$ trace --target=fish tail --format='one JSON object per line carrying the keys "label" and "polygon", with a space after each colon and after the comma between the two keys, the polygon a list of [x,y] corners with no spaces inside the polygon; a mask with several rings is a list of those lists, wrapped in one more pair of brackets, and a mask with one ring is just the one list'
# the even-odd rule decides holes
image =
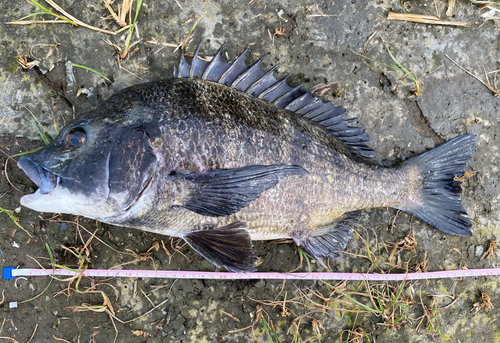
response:
{"label": "fish tail", "polygon": [[422,196],[417,203],[400,209],[415,215],[421,219],[448,234],[462,236],[472,236],[470,229],[472,224],[460,200],[461,187],[462,181],[455,179],[463,174],[466,166],[473,155],[476,137],[472,134],[466,134],[455,138],[427,152],[406,161],[404,165],[418,165],[423,176],[421,191]]}

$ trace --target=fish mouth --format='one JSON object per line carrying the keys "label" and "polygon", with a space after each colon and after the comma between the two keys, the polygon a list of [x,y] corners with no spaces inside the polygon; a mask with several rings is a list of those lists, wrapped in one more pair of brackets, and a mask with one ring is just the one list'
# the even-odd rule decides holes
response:
{"label": "fish mouth", "polygon": [[18,161],[18,165],[25,173],[40,189],[35,193],[44,194],[50,194],[54,190],[58,183],[59,179],[57,175],[42,167],[37,164],[29,157],[24,156]]}

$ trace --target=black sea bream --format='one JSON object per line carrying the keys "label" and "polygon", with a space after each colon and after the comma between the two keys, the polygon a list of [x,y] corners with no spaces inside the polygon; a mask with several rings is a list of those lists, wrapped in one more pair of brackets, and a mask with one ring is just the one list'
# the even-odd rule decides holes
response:
{"label": "black sea bream", "polygon": [[334,258],[346,248],[361,210],[379,207],[393,207],[415,215],[424,221],[449,234],[471,236],[471,223],[460,201],[461,184],[453,179],[462,174],[474,151],[475,135],[462,135],[430,151],[389,168],[378,165],[372,158],[375,154],[366,144],[369,138],[362,128],[350,126],[343,118],[344,109],[323,101],[298,87],[290,88],[285,81],[274,78],[275,67],[266,72],[260,68],[260,60],[249,68],[245,65],[245,52],[232,63],[221,62],[221,50],[208,63],[198,57],[199,46],[189,65],[183,55],[172,79],[137,85],[118,92],[97,108],[85,114],[65,127],[50,145],[19,161],[19,165],[39,188],[35,193],[21,198],[22,205],[41,212],[68,213],[96,219],[103,222],[182,238],[194,249],[214,264],[236,272],[255,272],[255,257],[251,240],[291,238],[316,259]]}

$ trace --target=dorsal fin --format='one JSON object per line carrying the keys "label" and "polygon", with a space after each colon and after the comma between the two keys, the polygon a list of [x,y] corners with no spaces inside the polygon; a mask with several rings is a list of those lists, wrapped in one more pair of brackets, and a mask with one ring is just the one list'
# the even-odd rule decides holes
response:
{"label": "dorsal fin", "polygon": [[186,60],[182,50],[178,69],[174,65],[174,78],[196,78],[216,82],[237,89],[250,95],[267,101],[280,108],[286,109],[301,115],[323,126],[334,136],[343,142],[351,152],[359,156],[369,158],[374,157],[374,151],[366,145],[369,141],[368,135],[363,128],[346,125],[356,119],[345,120],[342,118],[346,113],[343,107],[335,107],[332,103],[324,101],[310,93],[303,90],[300,85],[294,88],[287,85],[287,77],[280,81],[273,75],[278,65],[265,72],[260,65],[266,54],[248,68],[245,62],[246,50],[231,63],[221,61],[221,53],[224,43],[209,63],[198,58],[200,43],[197,47],[190,65]]}

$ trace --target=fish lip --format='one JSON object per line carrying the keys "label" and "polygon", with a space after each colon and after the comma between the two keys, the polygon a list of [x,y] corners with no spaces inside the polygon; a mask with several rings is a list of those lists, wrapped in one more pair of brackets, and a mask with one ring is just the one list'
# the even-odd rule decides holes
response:
{"label": "fish lip", "polygon": [[41,193],[39,188],[35,193],[22,196],[20,200],[20,204],[23,206],[28,207],[39,198],[44,195],[42,194]]}
{"label": "fish lip", "polygon": [[43,194],[49,194],[55,189],[59,182],[59,177],[47,169],[40,166],[36,163],[29,157],[24,156],[18,161],[18,165],[25,173],[39,188],[36,193]]}

